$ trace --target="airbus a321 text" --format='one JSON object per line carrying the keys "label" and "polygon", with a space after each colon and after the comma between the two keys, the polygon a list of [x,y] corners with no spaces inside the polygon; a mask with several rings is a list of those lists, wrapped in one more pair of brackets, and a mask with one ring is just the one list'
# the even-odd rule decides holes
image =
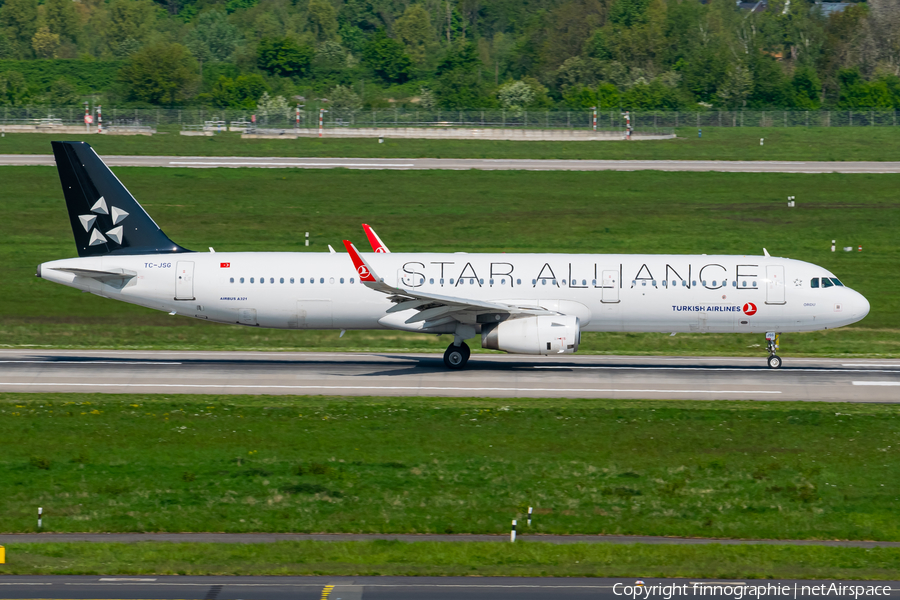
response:
{"label": "airbus a321 text", "polygon": [[465,341],[480,334],[483,348],[533,355],[570,354],[578,350],[581,332],[729,332],[766,334],[769,367],[782,366],[777,353],[779,333],[831,329],[857,322],[867,315],[870,305],[861,294],[843,285],[834,274],[815,264],[773,256],[681,255],[391,253],[369,226],[364,227],[375,252],[362,256],[349,241],[343,242],[350,256],[336,253],[261,253],[193,252],[172,243],[86,142],[52,142],[79,256],[40,264],[37,276],[98,295],[163,311],[227,324],[284,329],[386,329],[455,336],[443,358],[447,368],[464,368],[470,353]]}

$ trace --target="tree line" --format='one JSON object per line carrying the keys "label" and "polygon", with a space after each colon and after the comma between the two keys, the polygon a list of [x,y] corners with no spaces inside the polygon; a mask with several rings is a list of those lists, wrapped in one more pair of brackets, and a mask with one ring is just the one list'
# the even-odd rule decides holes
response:
{"label": "tree line", "polygon": [[726,0],[420,0],[0,0],[0,104],[19,106],[40,104],[75,105],[86,99],[126,106],[200,106],[254,109],[261,100],[286,106],[307,102],[326,103],[345,110],[389,108],[546,110],[619,109],[647,110],[784,109],[890,109],[900,106],[900,0],[869,0],[835,10],[804,0],[772,0],[751,10]]}

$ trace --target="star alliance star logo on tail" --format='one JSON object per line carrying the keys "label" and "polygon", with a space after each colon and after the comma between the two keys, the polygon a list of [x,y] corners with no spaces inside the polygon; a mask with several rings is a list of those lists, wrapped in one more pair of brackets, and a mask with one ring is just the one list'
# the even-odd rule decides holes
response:
{"label": "star alliance star logo on tail", "polygon": [[[79,219],[86,232],[90,233],[89,246],[94,246],[111,241],[121,246],[124,240],[123,228],[120,224],[129,214],[129,213],[115,206],[109,208],[104,197],[102,195],[91,208],[91,214],[79,215]],[[112,220],[113,228],[105,232],[105,236],[97,229],[93,228],[96,222],[98,215],[108,215]]]}

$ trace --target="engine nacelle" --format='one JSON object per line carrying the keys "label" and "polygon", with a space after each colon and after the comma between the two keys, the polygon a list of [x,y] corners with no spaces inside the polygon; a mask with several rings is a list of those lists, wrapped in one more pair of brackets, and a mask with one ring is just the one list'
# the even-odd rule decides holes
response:
{"label": "engine nacelle", "polygon": [[570,354],[577,351],[580,341],[580,327],[578,317],[571,315],[542,315],[544,316],[528,317],[506,320],[491,327],[483,326],[482,333],[482,347],[511,353],[547,355],[552,354]]}

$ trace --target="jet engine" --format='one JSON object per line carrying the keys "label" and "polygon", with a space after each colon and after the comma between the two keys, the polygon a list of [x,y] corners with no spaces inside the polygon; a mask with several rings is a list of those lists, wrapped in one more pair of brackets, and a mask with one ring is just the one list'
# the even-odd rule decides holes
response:
{"label": "jet engine", "polygon": [[507,320],[490,326],[485,325],[482,329],[482,347],[511,353],[548,355],[553,354],[570,354],[577,351],[580,341],[580,330],[579,319],[572,315],[545,315]]}

